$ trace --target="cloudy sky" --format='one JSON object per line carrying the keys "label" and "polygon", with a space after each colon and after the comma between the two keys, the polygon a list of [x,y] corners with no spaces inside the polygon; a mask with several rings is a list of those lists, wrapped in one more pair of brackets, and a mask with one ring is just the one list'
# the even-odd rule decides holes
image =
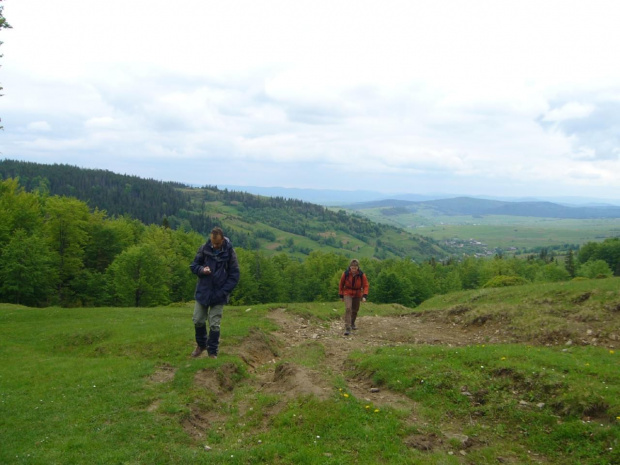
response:
{"label": "cloudy sky", "polygon": [[2,31],[0,83],[4,87],[0,110],[4,131],[0,133],[0,158],[68,164],[185,183],[374,190],[386,192],[479,194],[501,196],[578,196],[620,199],[620,1],[458,0],[415,1],[365,0],[176,0],[4,0],[4,14],[13,29]]}

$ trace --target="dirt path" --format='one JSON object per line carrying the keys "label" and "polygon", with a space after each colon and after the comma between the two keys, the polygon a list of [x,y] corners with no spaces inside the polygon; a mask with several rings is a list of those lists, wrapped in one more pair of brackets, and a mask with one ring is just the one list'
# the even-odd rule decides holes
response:
{"label": "dirt path", "polygon": [[[264,412],[262,427],[268,428],[269,418],[285,408],[289,400],[312,394],[324,400],[335,394],[335,380],[345,380],[344,390],[360,401],[366,401],[374,408],[392,407],[406,413],[405,422],[414,425],[426,426],[425,419],[420,417],[416,403],[406,396],[381,386],[374,386],[369,377],[352,375],[347,359],[353,351],[372,349],[376,347],[423,344],[439,344],[449,346],[460,346],[472,344],[514,342],[503,335],[502,331],[488,323],[474,327],[463,327],[444,318],[411,314],[400,316],[360,316],[357,322],[358,329],[349,336],[344,336],[343,319],[326,322],[306,319],[284,309],[274,309],[267,316],[279,327],[275,332],[267,333],[254,328],[240,345],[226,347],[226,351],[240,357],[253,376],[242,383],[250,383],[256,393],[274,394],[279,400]],[[225,363],[218,367],[207,367],[196,374],[195,383],[210,393],[215,393],[220,401],[207,412],[200,402],[190,405],[190,416],[182,423],[187,433],[201,442],[210,428],[221,427],[229,411],[221,407],[229,402],[237,402],[238,411],[243,415],[252,408],[252,398],[235,399],[235,381],[238,368],[234,363]],[[460,431],[458,425],[445,425],[442,434],[413,435],[405,439],[407,446],[426,451],[444,447],[451,439],[461,440],[464,449],[471,446],[471,440]],[[321,369],[312,369],[298,362],[313,350],[321,354]],[[165,366],[152,378],[152,382],[166,382],[174,376],[174,371]],[[158,402],[148,409],[158,409]]]}
{"label": "dirt path", "polygon": [[[480,343],[491,343],[510,342],[508,338],[504,338],[499,330],[486,325],[474,328],[463,328],[454,324],[412,315],[386,317],[372,316],[360,316],[357,321],[358,329],[349,336],[344,336],[344,326],[342,318],[328,323],[315,323],[282,309],[275,309],[267,316],[280,327],[273,335],[282,348],[279,358],[284,360],[300,346],[315,341],[325,348],[324,372],[320,373],[298,366],[287,366],[283,373],[276,373],[274,363],[274,370],[258,370],[263,388],[273,392],[285,392],[291,395],[312,393],[324,397],[333,393],[333,387],[328,382],[327,377],[340,376],[346,380],[348,389],[355,397],[369,401],[378,406],[388,406],[415,411],[415,405],[410,399],[401,394],[373,386],[371,380],[352,378],[348,375],[346,361],[352,351],[384,346],[397,346],[405,344],[439,344],[451,346],[459,346]],[[272,353],[267,356],[271,364],[276,361]],[[257,347],[245,349],[257,351]]]}

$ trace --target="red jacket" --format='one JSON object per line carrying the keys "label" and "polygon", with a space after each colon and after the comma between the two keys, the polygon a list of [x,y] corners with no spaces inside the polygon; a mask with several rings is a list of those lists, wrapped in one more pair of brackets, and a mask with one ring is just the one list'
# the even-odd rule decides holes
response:
{"label": "red jacket", "polygon": [[356,298],[367,297],[369,290],[369,284],[365,274],[360,269],[356,275],[353,275],[348,268],[342,275],[339,286],[339,295],[341,298],[346,295]]}

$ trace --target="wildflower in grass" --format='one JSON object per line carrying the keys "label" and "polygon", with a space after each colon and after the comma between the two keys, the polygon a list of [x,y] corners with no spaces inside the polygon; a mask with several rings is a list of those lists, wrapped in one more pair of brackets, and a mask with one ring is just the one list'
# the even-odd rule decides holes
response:
{"label": "wildflower in grass", "polygon": [[503,357],[501,357],[501,359],[502,361],[507,359],[506,358],[505,356]]}
{"label": "wildflower in grass", "polygon": [[365,408],[368,409],[370,408],[370,405],[366,405]]}
{"label": "wildflower in grass", "polygon": [[616,352],[614,350],[610,350],[609,352],[610,354],[614,354]]}
{"label": "wildflower in grass", "polygon": [[374,413],[378,413],[381,411],[379,409],[375,409],[374,412]]}
{"label": "wildflower in grass", "polygon": [[346,398],[350,397],[349,396],[349,394],[345,393],[342,395]]}
{"label": "wildflower in grass", "polygon": [[585,366],[590,366],[590,364],[588,363],[586,363]]}

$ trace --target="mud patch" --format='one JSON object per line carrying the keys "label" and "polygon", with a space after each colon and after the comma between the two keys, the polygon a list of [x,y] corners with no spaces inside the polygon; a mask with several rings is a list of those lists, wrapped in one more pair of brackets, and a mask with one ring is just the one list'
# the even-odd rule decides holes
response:
{"label": "mud patch", "polygon": [[593,293],[591,292],[586,292],[572,299],[572,301],[574,304],[578,304],[582,303],[586,301],[591,297]]}
{"label": "mud patch", "polygon": [[161,402],[160,398],[152,403],[147,407],[147,411],[149,412],[153,412],[157,411]]}
{"label": "mud patch", "polygon": [[330,396],[332,389],[323,380],[321,376],[318,372],[290,363],[283,363],[276,366],[272,382],[264,384],[264,390],[269,393],[275,393],[280,394],[289,399],[311,395],[315,396],[321,400],[326,400]]}
{"label": "mud patch", "polygon": [[441,448],[443,444],[443,440],[439,436],[434,433],[426,434],[425,435],[421,434],[412,435],[406,438],[405,438],[404,442],[407,447],[416,449],[422,451],[432,451],[436,449]]}
{"label": "mud patch", "polygon": [[247,336],[241,344],[238,350],[239,357],[250,367],[254,369],[259,366],[274,360],[279,354],[276,339],[272,336],[265,333],[261,330],[257,328],[252,328]]}
{"label": "mud patch", "polygon": [[375,385],[369,377],[365,377],[363,373],[356,377],[347,379],[348,384],[348,388],[355,397],[363,401],[370,403],[374,406],[383,408],[388,407],[400,410],[405,410],[415,414],[416,410],[416,402],[411,399],[405,394],[390,390],[386,388]]}
{"label": "mud patch", "polygon": [[620,302],[615,302],[607,305],[605,307],[607,310],[613,313],[619,313],[620,311]]}
{"label": "mud patch", "polygon": [[200,440],[205,438],[208,431],[211,427],[211,425],[207,418],[206,413],[198,411],[191,411],[189,417],[183,420],[182,423],[183,428],[189,436],[196,440]]}
{"label": "mud patch", "polygon": [[154,383],[164,383],[169,382],[173,380],[176,372],[176,368],[168,364],[165,364],[159,367],[158,367],[154,374],[149,377],[149,380]]}
{"label": "mud patch", "polygon": [[457,305],[447,310],[447,314],[451,316],[457,315],[461,315],[468,312],[472,310],[472,307],[467,306],[463,305]]}
{"label": "mud patch", "polygon": [[198,371],[194,378],[194,383],[199,386],[215,394],[224,394],[231,393],[234,388],[244,377],[244,375],[239,367],[233,363],[226,363],[216,368],[208,368]]}
{"label": "mud patch", "polygon": [[487,314],[483,314],[476,317],[472,319],[468,326],[482,326],[486,324],[487,322],[492,320],[492,315]]}

